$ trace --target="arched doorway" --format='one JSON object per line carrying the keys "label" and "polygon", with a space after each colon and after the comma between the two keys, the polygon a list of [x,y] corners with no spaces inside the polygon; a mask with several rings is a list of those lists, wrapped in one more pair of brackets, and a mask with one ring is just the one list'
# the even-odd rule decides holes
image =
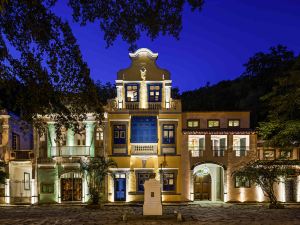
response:
{"label": "arched doorway", "polygon": [[192,200],[199,201],[203,200],[216,201],[224,201],[224,182],[225,184],[224,179],[225,178],[224,173],[224,168],[220,165],[212,163],[205,163],[197,165],[193,169],[193,178],[192,176],[193,183],[191,192],[193,197],[192,196]]}
{"label": "arched doorway", "polygon": [[211,200],[211,178],[210,174],[204,174],[198,173],[194,175],[194,200]]}

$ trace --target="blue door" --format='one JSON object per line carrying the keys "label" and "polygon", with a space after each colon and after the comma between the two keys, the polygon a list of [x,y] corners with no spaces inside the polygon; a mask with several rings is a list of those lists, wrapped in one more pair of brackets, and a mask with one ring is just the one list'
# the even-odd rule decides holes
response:
{"label": "blue door", "polygon": [[126,178],[115,178],[114,184],[115,186],[115,201],[126,201]]}

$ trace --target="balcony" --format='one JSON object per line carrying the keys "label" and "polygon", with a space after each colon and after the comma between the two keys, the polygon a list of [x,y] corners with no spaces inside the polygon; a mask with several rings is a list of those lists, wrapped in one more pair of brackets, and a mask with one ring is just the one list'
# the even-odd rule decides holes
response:
{"label": "balcony", "polygon": [[126,102],[125,104],[125,108],[128,110],[138,110],[139,108],[139,102]]}
{"label": "balcony", "polygon": [[54,157],[62,156],[63,157],[81,156],[89,156],[90,154],[90,146],[54,146],[55,147],[51,147],[51,156]]}
{"label": "balcony", "polygon": [[262,147],[258,147],[257,150],[257,158],[260,160],[274,160],[279,159],[283,160],[286,159],[295,160],[299,160],[300,158],[300,149],[295,147],[288,150],[282,150],[279,148]]}
{"label": "balcony", "polygon": [[234,155],[237,157],[240,157],[247,156],[250,149],[249,146],[233,146]]}
{"label": "balcony", "polygon": [[227,147],[225,146],[212,146],[212,150],[214,158],[215,157],[223,157],[225,156],[225,152],[227,149]]}
{"label": "balcony", "polygon": [[110,111],[139,111],[158,111],[160,110],[165,111],[180,112],[181,110],[181,101],[179,100],[173,100],[169,102],[148,102],[147,104],[148,108],[140,108],[140,103],[138,102],[122,102],[124,101],[119,102],[115,99],[112,99],[108,101],[107,110]]}
{"label": "balcony", "polygon": [[190,147],[189,150],[191,154],[191,157],[196,157],[194,158],[199,157],[203,157],[203,154],[205,149],[196,147],[197,148],[193,147]]}
{"label": "balcony", "polygon": [[156,142],[155,144],[146,144],[142,143],[144,144],[131,144],[131,155],[157,155],[157,146]]}
{"label": "balcony", "polygon": [[30,160],[34,159],[34,154],[32,150],[10,150],[10,160]]}

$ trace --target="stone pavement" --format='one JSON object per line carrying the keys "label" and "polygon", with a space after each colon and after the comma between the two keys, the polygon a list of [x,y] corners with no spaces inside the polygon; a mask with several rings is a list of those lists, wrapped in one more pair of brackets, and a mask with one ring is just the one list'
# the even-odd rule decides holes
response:
{"label": "stone pavement", "polygon": [[[107,225],[112,224],[163,224],[212,224],[216,225],[221,224],[234,224],[238,225],[243,224],[281,225],[300,224],[300,205],[291,205],[284,209],[275,210],[275,209],[270,210],[266,206],[256,205],[211,204],[195,204],[186,206],[178,205],[180,206],[163,206],[163,216],[159,218],[153,217],[142,217],[142,206],[105,206],[101,209],[89,209],[84,206],[58,205],[24,206],[4,206],[0,207],[0,225],[9,224],[60,224],[103,224]],[[182,212],[185,222],[177,222],[174,211]],[[128,216],[128,221],[123,223],[122,216],[125,212]]]}

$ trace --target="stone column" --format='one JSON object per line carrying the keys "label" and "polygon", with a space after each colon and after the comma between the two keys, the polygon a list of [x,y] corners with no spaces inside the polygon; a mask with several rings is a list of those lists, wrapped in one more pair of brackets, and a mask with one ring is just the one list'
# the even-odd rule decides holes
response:
{"label": "stone column", "polygon": [[191,170],[190,171],[190,176],[189,185],[190,183],[189,196],[190,194],[189,200],[194,201],[194,176],[193,172],[195,171]]}
{"label": "stone column", "polygon": [[55,142],[56,136],[55,127],[54,123],[48,123],[48,127],[47,134],[48,135],[47,140],[47,156],[50,157],[53,155],[54,156],[58,156],[59,154],[55,151],[59,151],[55,148],[52,148],[56,146],[56,140]]}
{"label": "stone column", "polygon": [[92,157],[96,156],[95,155],[95,149],[94,142],[95,142],[94,138],[94,134],[95,128],[94,130],[95,124],[94,122],[86,122],[86,146],[89,146],[89,151],[90,149],[89,154]]}

